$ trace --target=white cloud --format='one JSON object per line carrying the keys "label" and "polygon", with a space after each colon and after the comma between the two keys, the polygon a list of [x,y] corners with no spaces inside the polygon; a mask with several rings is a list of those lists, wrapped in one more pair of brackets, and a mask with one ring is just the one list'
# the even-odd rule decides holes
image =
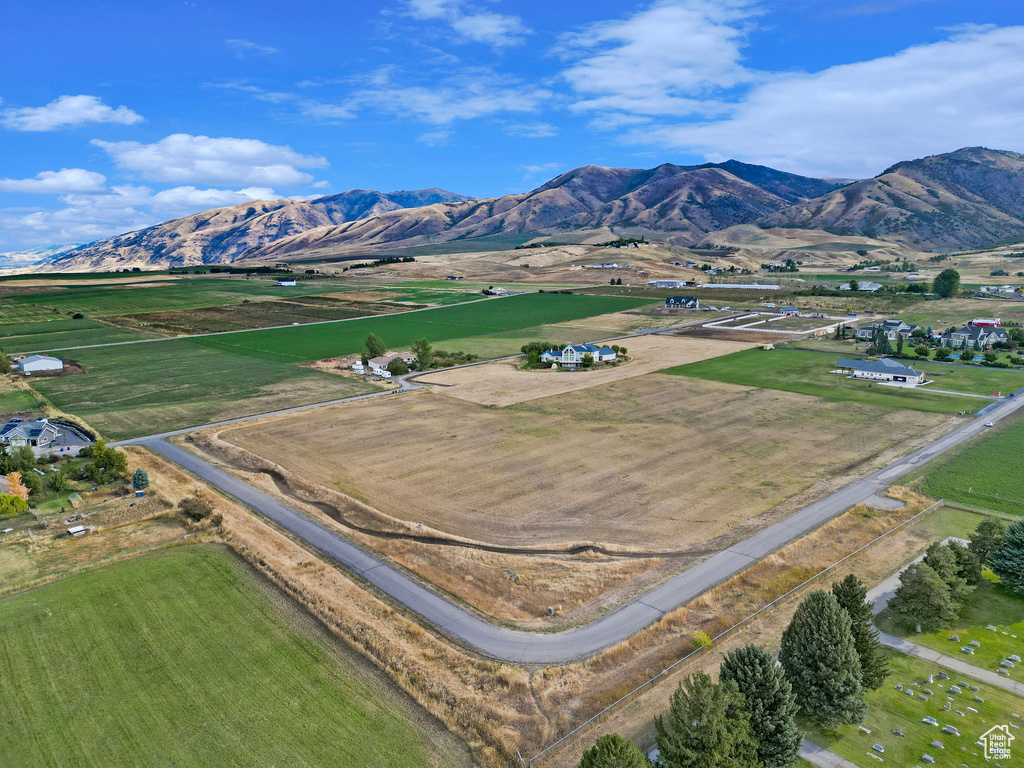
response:
{"label": "white cloud", "polygon": [[518,16],[496,13],[484,10],[463,0],[408,0],[407,7],[410,15],[421,20],[437,20],[446,22],[459,37],[466,40],[490,45],[497,48],[521,44],[525,35],[531,32]]}
{"label": "white cloud", "polygon": [[0,111],[0,124],[11,129],[21,131],[48,131],[67,126],[76,126],[88,123],[114,123],[126,125],[132,125],[143,122],[144,118],[125,106],[112,108],[104,104],[99,97],[88,95],[64,95],[42,107],[9,107]]}
{"label": "white cloud", "polygon": [[93,140],[93,144],[109,154],[119,168],[137,172],[145,178],[158,181],[185,183],[196,182],[242,186],[292,186],[313,182],[313,176],[298,169],[324,167],[328,163],[323,157],[303,155],[286,146],[271,145],[255,139],[215,138],[185,134],[174,134],[150,145],[131,141],[113,142]]}
{"label": "white cloud", "polygon": [[392,71],[378,71],[373,77],[372,86],[353,92],[346,103],[349,108],[373,108],[402,117],[412,117],[440,127],[458,121],[509,112],[534,112],[552,96],[551,92],[541,88],[525,85],[512,78],[482,68],[470,69],[443,79],[438,84],[429,86],[403,85],[394,82]]}
{"label": "white cloud", "polygon": [[160,191],[153,195],[149,203],[152,209],[168,215],[186,215],[199,211],[233,205],[252,200],[271,200],[277,197],[273,189],[265,187],[249,187],[238,190],[207,188],[209,189],[200,189],[193,186],[180,186]]}
{"label": "white cloud", "polygon": [[243,39],[225,39],[224,43],[235,55],[238,59],[244,59],[248,55],[269,55],[279,53],[279,50],[273,47],[258,44],[254,42]]}
{"label": "white cloud", "polygon": [[558,130],[553,124],[542,122],[536,122],[534,123],[527,123],[513,124],[506,126],[506,132],[510,135],[525,138],[543,138],[557,136]]}
{"label": "white cloud", "polygon": [[623,111],[635,115],[668,115],[677,116],[721,112],[724,106],[707,96],[713,90],[733,87],[756,80],[758,75],[742,65],[741,47],[745,38],[745,29],[755,12],[752,0],[660,0],[646,9],[623,19],[594,23],[573,34],[564,36],[556,52],[571,64],[561,75],[581,98],[572,107],[578,111]]}
{"label": "white cloud", "polygon": [[86,242],[144,228],[168,219],[192,214],[201,211],[256,200],[273,200],[279,197],[271,187],[249,187],[237,190],[178,186],[156,192],[145,186],[125,184],[102,188],[96,191],[71,192],[58,197],[63,208],[54,210],[8,209],[0,212],[4,241],[0,250],[15,248],[28,248],[56,242]]}
{"label": "white cloud", "polygon": [[73,192],[97,192],[103,190],[107,178],[102,174],[77,168],[63,168],[58,171],[43,171],[34,178],[30,179],[0,179],[0,191],[8,192],[61,194]]}
{"label": "white cloud", "polygon": [[699,153],[716,160],[734,157],[802,173],[860,177],[874,175],[894,162],[974,145],[1021,151],[1024,141],[1024,26],[1004,28],[963,27],[945,41],[912,47],[891,56],[829,68],[819,73],[779,75],[756,87],[733,105],[731,114],[722,119],[696,123],[653,126],[635,130],[628,139],[634,142]]}

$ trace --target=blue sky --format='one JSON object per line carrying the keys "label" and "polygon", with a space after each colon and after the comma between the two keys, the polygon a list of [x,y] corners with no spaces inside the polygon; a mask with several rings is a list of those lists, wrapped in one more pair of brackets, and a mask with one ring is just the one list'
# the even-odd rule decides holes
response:
{"label": "blue sky", "polygon": [[2,101],[0,105],[0,251],[96,239],[212,207],[261,198],[313,196],[361,187],[385,191],[437,186],[480,197],[527,190],[570,168],[586,164],[635,167],[736,158],[809,175],[868,177],[897,161],[976,144],[1024,152],[1024,5],[1016,0],[664,0],[649,2],[501,0],[397,0],[287,4],[256,1],[12,2],[0,6]]}

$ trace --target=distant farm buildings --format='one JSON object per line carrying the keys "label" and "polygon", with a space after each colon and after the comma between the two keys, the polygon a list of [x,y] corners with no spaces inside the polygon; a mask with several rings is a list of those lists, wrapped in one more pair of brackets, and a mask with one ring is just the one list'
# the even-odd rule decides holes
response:
{"label": "distant farm buildings", "polygon": [[[880,283],[868,281],[857,281],[857,291],[866,292],[876,292],[883,287]],[[842,291],[848,291],[853,290],[851,282],[840,284],[838,289]]]}
{"label": "distant farm buildings", "polygon": [[836,364],[837,372],[851,374],[854,378],[887,382],[913,384],[924,384],[924,373],[918,371],[889,358],[884,358],[879,360],[873,361],[858,359],[839,359]]}
{"label": "distant farm buildings", "polygon": [[277,281],[277,285],[283,287],[292,287],[297,286],[297,281],[294,279],[280,279]]}
{"label": "distant farm buildings", "polygon": [[659,288],[674,288],[695,287],[699,284],[694,281],[666,279],[656,280],[648,281],[648,286]]}
{"label": "distant farm buildings", "polygon": [[22,358],[17,361],[18,370],[27,375],[34,373],[55,372],[63,370],[64,365],[63,361],[57,358],[45,355],[32,355]]}

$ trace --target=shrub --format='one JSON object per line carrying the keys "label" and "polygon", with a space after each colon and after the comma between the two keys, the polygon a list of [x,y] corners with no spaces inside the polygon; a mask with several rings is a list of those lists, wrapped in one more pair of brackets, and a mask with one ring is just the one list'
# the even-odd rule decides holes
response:
{"label": "shrub", "polygon": [[203,520],[211,514],[212,510],[212,506],[206,498],[197,490],[193,496],[182,499],[178,504],[178,508],[181,513],[188,518],[196,522]]}
{"label": "shrub", "polygon": [[700,648],[710,646],[712,641],[708,633],[702,630],[696,630],[691,634],[691,639],[696,647]]}
{"label": "shrub", "polygon": [[69,484],[65,475],[61,472],[54,472],[47,478],[46,483],[48,489],[56,494],[68,490]]}

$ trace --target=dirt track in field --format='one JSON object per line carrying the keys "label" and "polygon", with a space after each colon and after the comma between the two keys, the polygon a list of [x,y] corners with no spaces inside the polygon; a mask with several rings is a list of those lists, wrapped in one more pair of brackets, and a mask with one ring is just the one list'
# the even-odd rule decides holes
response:
{"label": "dirt track in field", "polygon": [[887,411],[863,404],[833,403],[809,396],[655,374],[633,378],[497,409],[426,391],[401,398],[372,400],[252,424],[222,432],[220,436],[311,481],[353,497],[390,516],[454,535],[506,546],[525,547],[591,542],[651,550],[682,549],[727,534],[795,495],[859,475],[924,442],[951,423],[944,415],[910,411]]}
{"label": "dirt track in field", "polygon": [[750,348],[751,344],[726,341],[676,338],[671,336],[649,335],[624,340],[630,360],[616,366],[600,366],[588,371],[520,370],[521,360],[504,361],[430,374],[417,379],[417,383],[443,385],[445,395],[485,405],[505,406],[601,385],[650,373],[667,368],[720,356]]}

